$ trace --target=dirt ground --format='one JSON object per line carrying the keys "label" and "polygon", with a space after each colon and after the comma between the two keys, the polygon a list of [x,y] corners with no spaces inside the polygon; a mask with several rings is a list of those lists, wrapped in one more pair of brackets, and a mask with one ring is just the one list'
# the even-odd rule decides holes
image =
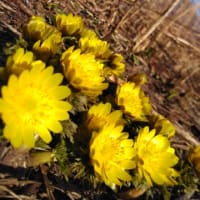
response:
{"label": "dirt ground", "polygon": [[[168,118],[175,125],[177,133],[172,142],[177,150],[187,152],[192,145],[199,145],[200,137],[200,53],[200,18],[197,12],[198,6],[195,7],[189,0],[160,0],[156,1],[152,0],[69,0],[41,0],[37,1],[31,0],[15,0],[11,1],[1,0],[0,5],[0,66],[4,66],[6,58],[5,52],[3,48],[10,43],[14,43],[21,34],[23,24],[27,22],[31,15],[37,15],[43,16],[47,19],[57,12],[61,11],[70,12],[82,16],[86,25],[94,30],[100,35],[101,39],[107,40],[115,51],[123,54],[126,62],[126,72],[127,76],[137,72],[144,72],[148,77],[148,84],[143,88],[150,97],[154,110]],[[125,199],[104,186],[100,186],[95,189],[86,181],[81,181],[73,179],[67,183],[55,164],[50,167],[45,165],[37,168],[23,168],[23,163],[27,156],[26,154],[15,151],[10,147],[7,141],[0,143],[0,199],[21,199],[25,200],[38,199],[68,199],[72,200],[81,199],[100,199],[104,200]],[[176,191],[173,199],[181,199],[186,198],[183,193],[179,194]],[[195,195],[190,199],[200,199],[199,192],[196,197]],[[158,194],[157,199],[163,199]],[[137,199],[143,199],[146,197],[142,196]]]}

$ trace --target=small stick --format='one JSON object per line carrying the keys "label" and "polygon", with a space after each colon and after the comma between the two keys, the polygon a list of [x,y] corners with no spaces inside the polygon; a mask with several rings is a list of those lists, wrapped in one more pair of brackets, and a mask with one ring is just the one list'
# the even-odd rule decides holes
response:
{"label": "small stick", "polygon": [[137,49],[140,45],[142,43],[149,37],[149,35],[153,33],[162,23],[167,17],[174,9],[180,2],[182,0],[177,0],[172,3],[172,4],[164,14],[164,15],[161,16],[149,30],[139,39],[138,40],[133,48],[133,51],[137,51]]}

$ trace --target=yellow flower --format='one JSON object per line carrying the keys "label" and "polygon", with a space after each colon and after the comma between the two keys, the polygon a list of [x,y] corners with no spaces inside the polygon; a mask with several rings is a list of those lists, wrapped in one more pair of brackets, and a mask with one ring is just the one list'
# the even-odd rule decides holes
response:
{"label": "yellow flower", "polygon": [[100,62],[96,61],[94,55],[87,53],[89,54],[81,54],[81,53],[80,49],[74,50],[73,52],[73,47],[71,47],[62,54],[61,60],[61,64],[62,64],[65,77],[68,79],[71,85],[78,89],[85,95],[92,99],[97,99],[95,98],[99,95],[103,93],[101,92],[108,87],[108,83],[104,83],[105,79],[102,75],[102,72],[103,66]]}
{"label": "yellow flower", "polygon": [[83,27],[83,29],[81,31],[80,36],[83,37],[89,37],[87,38],[93,37],[97,37],[96,33],[92,30],[85,27]]}
{"label": "yellow flower", "polygon": [[140,179],[145,178],[147,182],[150,186],[152,186],[152,182],[154,182],[159,185],[172,185],[176,184],[176,182],[173,178],[179,176],[179,173],[175,170],[172,167],[177,164],[178,160],[178,158],[175,154],[175,152],[174,148],[170,147],[170,144],[168,138],[164,136],[159,134],[155,136],[156,132],[155,129],[149,131],[149,127],[145,127],[139,131],[139,133],[134,146],[136,153],[136,163],[138,172]]}
{"label": "yellow flower", "polygon": [[26,24],[25,29],[25,36],[28,38],[35,40],[42,40],[40,39],[44,38],[44,34],[46,31],[46,24],[44,18],[43,18],[39,16],[32,16],[29,22]]}
{"label": "yellow flower", "polygon": [[95,55],[96,58],[103,59],[108,58],[111,54],[111,50],[109,48],[109,43],[108,43],[97,38],[97,37],[92,36],[90,37],[81,37],[79,41],[79,45],[82,52],[86,53],[90,53]]}
{"label": "yellow flower", "polygon": [[175,128],[171,122],[163,116],[161,115],[154,115],[150,116],[150,123],[153,128],[157,130],[155,131],[160,134],[168,137],[169,138],[173,136],[174,136],[176,131]]}
{"label": "yellow flower", "polygon": [[58,32],[51,35],[46,39],[44,41],[38,40],[33,46],[33,50],[38,58],[44,61],[46,61],[48,60],[50,56],[52,56],[56,54],[62,41],[61,33]]}
{"label": "yellow flower", "polygon": [[194,165],[194,167],[199,175],[200,173],[200,145],[196,147],[190,152],[189,157],[190,162]]}
{"label": "yellow flower", "polygon": [[119,76],[123,75],[123,74],[125,71],[125,66],[123,62],[123,58],[121,54],[115,53],[117,54],[113,54],[112,57],[111,55],[109,59],[110,65],[106,65],[106,67],[104,67],[104,74],[106,75],[110,75],[115,74],[113,75]]}
{"label": "yellow flower", "polygon": [[100,129],[106,124],[121,125],[123,124],[122,113],[120,110],[116,110],[112,112],[111,113],[111,108],[112,108],[110,103],[104,103],[106,104],[100,103],[99,104],[91,106],[88,112],[87,119],[87,126],[90,131],[96,130],[94,131],[96,131]]}
{"label": "yellow flower", "polygon": [[130,182],[132,179],[131,175],[126,171],[135,168],[135,163],[133,159],[135,155],[133,145],[133,140],[128,139],[128,133],[122,132],[123,126],[104,125],[106,126],[98,132],[94,132],[90,141],[90,157],[96,176],[101,180],[107,185],[113,189],[118,185],[120,186],[126,182]]}
{"label": "yellow flower", "polygon": [[149,98],[144,95],[144,93],[139,86],[135,86],[135,84],[130,82],[126,82],[121,85],[118,85],[116,95],[116,99],[117,105],[121,106],[125,113],[129,114],[130,116],[134,117],[135,120],[139,120],[147,121],[146,116],[151,114],[151,106],[149,102]]}
{"label": "yellow flower", "polygon": [[59,30],[65,35],[71,35],[80,34],[81,30],[83,29],[84,25],[82,18],[78,16],[73,16],[73,14],[71,13],[67,15],[65,14],[57,14],[56,17],[56,22],[58,30]]}
{"label": "yellow flower", "polygon": [[54,74],[51,66],[46,68],[44,63],[40,61],[35,61],[32,65],[32,69],[23,71],[19,77],[11,75],[8,81],[8,85],[2,87],[2,98],[0,98],[0,112],[5,125],[3,132],[5,138],[9,139],[12,145],[17,148],[24,145],[29,148],[33,147],[37,136],[39,135],[44,142],[49,143],[52,138],[50,132],[59,133],[62,131],[62,126],[60,122],[62,120],[66,120],[69,118],[69,114],[66,112],[71,109],[71,105],[63,99],[69,96],[70,92],[69,88],[66,86],[59,86],[63,78],[62,74],[58,73]]}
{"label": "yellow flower", "polygon": [[59,32],[56,28],[50,25],[45,22],[44,18],[43,18],[39,16],[32,16],[30,20],[25,27],[25,37],[26,37],[34,41],[40,40],[43,41],[47,39],[50,35],[54,34],[58,34]]}
{"label": "yellow flower", "polygon": [[31,69],[31,64],[33,61],[34,57],[32,52],[30,51],[26,51],[22,48],[18,48],[14,54],[8,57],[6,64],[6,73],[11,74],[19,75],[21,72],[27,69]]}

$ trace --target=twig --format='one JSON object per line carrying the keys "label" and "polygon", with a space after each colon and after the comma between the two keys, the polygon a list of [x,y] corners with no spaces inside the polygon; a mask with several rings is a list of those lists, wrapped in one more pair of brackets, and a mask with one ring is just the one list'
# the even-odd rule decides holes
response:
{"label": "twig", "polygon": [[20,197],[12,191],[6,187],[5,186],[1,186],[0,184],[0,190],[4,191],[8,193],[13,197],[18,200],[22,200],[22,198]]}
{"label": "twig", "polygon": [[190,13],[194,8],[196,12],[198,8],[199,10],[200,4],[200,3],[198,3],[195,8],[191,7],[187,9],[183,12],[179,14],[179,15],[174,18],[172,19],[174,20],[169,21],[164,28],[160,31],[159,32],[158,36],[156,37],[161,37],[159,36],[163,33],[161,32],[165,32],[169,27],[175,23],[176,23],[176,21],[188,13]]}
{"label": "twig", "polygon": [[3,21],[1,21],[2,24],[12,32],[18,36],[21,37],[22,34],[14,28],[14,27]]}
{"label": "twig", "polygon": [[23,12],[29,16],[29,17],[34,15],[34,12],[30,9],[21,1],[20,0],[16,0],[16,2],[19,7]]}
{"label": "twig", "polygon": [[195,146],[199,146],[200,144],[200,143],[196,138],[195,140],[194,136],[192,136],[189,132],[184,130],[185,129],[178,127],[180,126],[175,125],[176,130],[178,134],[189,142],[191,142],[189,143]]}
{"label": "twig", "polygon": [[182,0],[177,0],[172,3],[172,4],[164,14],[164,15],[161,16],[154,24],[142,37],[138,39],[134,47],[133,46],[133,51],[137,51],[139,46],[140,46],[140,44],[144,42],[149,36],[151,34],[158,28],[167,17],[174,9],[181,1]]}
{"label": "twig", "polygon": [[200,53],[200,49],[197,47],[196,47],[186,40],[180,37],[175,36],[167,31],[169,27],[175,23],[177,23],[174,21],[176,21],[183,16],[190,12],[191,12],[194,8],[196,13],[197,9],[199,9],[200,5],[200,3],[198,3],[195,7],[195,8],[192,7],[186,10],[176,17],[171,21],[168,23],[166,25],[162,30],[160,30],[158,35],[157,38],[159,38],[162,34],[163,33],[175,40],[177,42],[178,42],[182,43],[191,48],[192,48],[199,53]]}
{"label": "twig", "polygon": [[189,147],[185,145],[179,144],[173,144],[172,146],[176,149],[180,149],[186,151],[190,150],[189,149]]}
{"label": "twig", "polygon": [[169,37],[176,41],[177,43],[181,43],[193,49],[199,53],[200,53],[200,49],[196,47],[186,40],[180,37],[178,37],[166,31],[163,33],[165,34]]}
{"label": "twig", "polygon": [[145,193],[150,187],[146,185],[147,186],[140,187],[140,186],[136,188],[132,188],[127,191],[119,193],[118,195],[125,200],[129,200],[138,198],[139,197]]}
{"label": "twig", "polygon": [[47,176],[47,172],[48,168],[47,170],[46,166],[42,165],[40,167],[42,175],[43,175],[43,177],[46,189],[48,197],[49,200],[56,200],[51,189],[51,187],[49,183],[49,181]]}
{"label": "twig", "polygon": [[[191,35],[193,34],[194,36],[199,37],[198,33],[198,31],[195,36],[195,33],[193,30],[188,30],[188,27],[185,27],[184,25],[177,22],[175,21],[177,20],[188,12],[191,11],[191,8],[187,8],[189,9],[187,10],[171,20],[164,20],[166,21],[164,25],[159,31],[155,39],[158,41],[159,41],[160,37],[164,34],[175,41],[175,42],[184,44],[185,45],[191,48],[197,52],[199,53],[200,52],[200,48],[199,48],[191,43],[191,42],[179,36],[177,36],[174,34],[170,32],[169,32],[168,28],[173,25],[177,25],[172,27],[174,28],[177,27],[177,29],[183,33],[185,37],[186,33]],[[155,20],[154,18],[157,18],[161,16],[161,15],[153,11],[151,11],[145,8],[142,8],[143,11],[150,17],[151,17]],[[200,7],[200,4],[197,5]],[[196,10],[196,7],[195,8]],[[154,16],[156,17],[153,17]]]}
{"label": "twig", "polygon": [[71,199],[69,200],[76,200],[81,199],[81,195],[75,192],[68,191],[66,192],[67,196]]}
{"label": "twig", "polygon": [[6,9],[12,12],[17,12],[9,6],[4,3],[1,1],[0,2],[1,7]]}
{"label": "twig", "polygon": [[[130,8],[129,9],[126,13],[125,15],[124,13],[124,15],[118,23],[113,31],[113,32],[119,28],[124,22],[129,15],[133,13],[133,10],[134,6],[133,6]],[[138,11],[134,12],[134,16],[135,15],[139,13],[139,8]]]}
{"label": "twig", "polygon": [[26,180],[22,181],[24,180],[19,180],[15,178],[7,178],[3,179],[0,179],[0,185],[6,185],[10,186],[11,185],[20,186],[24,185],[23,186],[25,185],[32,184],[40,184],[40,182],[33,181],[29,180]]}

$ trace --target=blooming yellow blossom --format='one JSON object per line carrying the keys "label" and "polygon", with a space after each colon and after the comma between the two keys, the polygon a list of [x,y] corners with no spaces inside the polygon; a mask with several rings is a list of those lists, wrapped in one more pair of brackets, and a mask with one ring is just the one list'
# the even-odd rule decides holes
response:
{"label": "blooming yellow blossom", "polygon": [[145,116],[150,115],[151,111],[151,106],[149,102],[149,98],[145,96],[143,91],[142,91],[140,87],[134,85],[136,84],[130,82],[126,82],[121,85],[118,85],[116,95],[116,99],[117,105],[121,106],[121,107],[125,113],[129,114],[130,116],[134,117],[135,120],[147,120]]}
{"label": "blooming yellow blossom", "polygon": [[71,105],[67,102],[62,99],[66,98],[70,93],[70,89],[66,86],[59,86],[63,78],[62,74],[58,73],[53,74],[53,67],[49,67],[45,68],[45,64],[40,61],[35,61],[32,65],[32,69],[23,71],[19,77],[11,75],[8,81],[8,85],[2,87],[2,98],[0,98],[0,111],[3,122],[4,120],[5,126],[3,132],[5,138],[9,139],[11,143],[14,147],[19,147],[24,145],[29,148],[33,147],[35,142],[35,138],[39,135],[44,142],[48,143],[52,140],[50,132],[59,133],[62,131],[62,126],[60,122],[62,120],[66,120],[69,118],[69,114],[66,112],[71,109]]}
{"label": "blooming yellow blossom", "polygon": [[32,16],[30,20],[25,27],[25,37],[26,37],[34,41],[40,40],[43,41],[47,39],[50,35],[55,34],[59,34],[59,31],[54,27],[50,25],[45,22],[44,18],[43,18],[39,16]]}
{"label": "blooming yellow blossom", "polygon": [[9,74],[13,74],[18,75],[23,71],[27,69],[31,69],[31,63],[33,62],[34,58],[33,53],[30,51],[26,51],[26,50],[22,48],[18,48],[15,53],[7,58],[6,67],[6,73]]}
{"label": "blooming yellow blossom", "polygon": [[58,32],[51,35],[46,39],[44,41],[38,40],[33,46],[33,50],[38,58],[44,61],[47,61],[49,57],[55,55],[57,52],[62,41],[61,33]]}
{"label": "blooming yellow blossom", "polygon": [[175,128],[171,122],[163,116],[161,115],[154,115],[150,116],[150,124],[155,130],[156,128],[156,132],[160,134],[168,137],[169,138],[175,135]]}
{"label": "blooming yellow blossom", "polygon": [[170,144],[168,138],[164,136],[159,134],[155,136],[156,132],[155,129],[149,131],[149,127],[145,127],[139,131],[139,133],[134,146],[136,153],[136,163],[138,172],[140,179],[145,178],[147,182],[150,186],[152,186],[153,182],[159,185],[172,185],[176,184],[175,177],[179,176],[179,173],[175,170],[172,167],[178,163],[178,158],[175,154],[175,152],[174,148],[170,147]]}
{"label": "blooming yellow blossom", "polygon": [[39,16],[32,16],[29,22],[26,24],[25,29],[25,36],[28,38],[35,40],[35,41],[38,40],[44,39],[44,34],[46,31],[46,23],[44,19],[45,18],[43,18]]}
{"label": "blooming yellow blossom", "polygon": [[194,167],[199,175],[200,173],[200,145],[196,147],[190,152],[189,157],[190,162],[194,165]]}
{"label": "blooming yellow blossom", "polygon": [[135,168],[135,163],[133,159],[132,159],[135,155],[133,145],[134,144],[132,139],[128,139],[128,133],[122,132],[123,126],[104,125],[106,126],[98,132],[94,132],[90,141],[90,157],[96,176],[101,180],[107,185],[113,189],[118,185],[121,186],[123,183],[131,181],[132,179],[131,175],[126,171]]}
{"label": "blooming yellow blossom", "polygon": [[104,83],[105,79],[102,75],[103,66],[100,62],[96,61],[94,55],[88,53],[86,54],[81,54],[81,53],[80,49],[74,50],[73,52],[73,47],[71,47],[63,53],[61,59],[61,64],[62,64],[65,77],[68,79],[71,85],[78,89],[85,95],[91,98],[91,99],[95,99],[98,95],[102,94],[102,91],[108,87],[108,83]]}
{"label": "blooming yellow blossom", "polygon": [[67,15],[65,14],[57,14],[56,17],[56,23],[58,30],[62,32],[65,35],[71,35],[80,34],[81,30],[83,29],[84,25],[82,18],[78,16],[75,16],[71,13]]}
{"label": "blooming yellow blossom", "polygon": [[104,69],[104,74],[106,75],[110,75],[115,74],[113,75],[119,76],[123,75],[125,71],[125,64],[123,62],[123,56],[121,54],[115,53],[117,54],[112,54],[114,55],[110,56],[109,60],[110,64],[105,66]]}
{"label": "blooming yellow blossom", "polygon": [[79,46],[82,52],[86,53],[90,53],[94,54],[96,58],[104,59],[107,58],[111,55],[111,51],[109,47],[109,43],[108,43],[105,41],[103,41],[96,37],[92,36],[90,37],[81,37],[79,41]]}
{"label": "blooming yellow blossom", "polygon": [[110,103],[99,103],[99,104],[91,106],[88,112],[87,119],[87,125],[88,129],[92,131],[94,130],[98,130],[102,128],[105,124],[121,125],[123,124],[122,113],[120,110],[116,110],[112,112],[111,111],[112,106],[111,105]]}

